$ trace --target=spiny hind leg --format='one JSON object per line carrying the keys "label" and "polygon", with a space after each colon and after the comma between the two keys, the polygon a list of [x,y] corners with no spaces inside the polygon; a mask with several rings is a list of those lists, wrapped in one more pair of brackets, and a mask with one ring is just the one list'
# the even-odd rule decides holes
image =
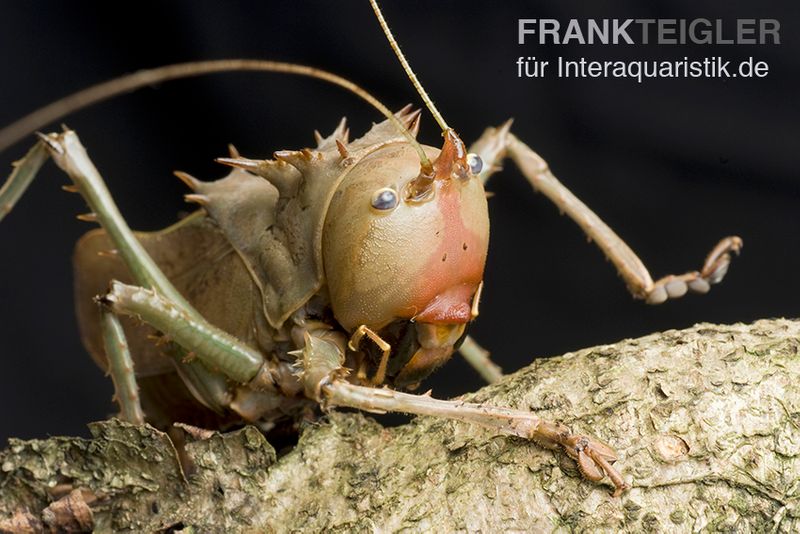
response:
{"label": "spiny hind leg", "polygon": [[0,190],[0,222],[10,212],[32,182],[41,167],[45,162],[49,156],[44,143],[40,141],[36,143],[22,159],[13,163],[13,171]]}
{"label": "spiny hind leg", "polygon": [[424,395],[415,395],[394,391],[387,388],[374,388],[351,384],[345,378],[350,371],[343,366],[344,358],[344,347],[332,341],[306,333],[305,344],[302,354],[302,378],[306,396],[319,402],[324,406],[343,406],[380,413],[398,412],[439,417],[476,424],[493,430],[500,434],[511,435],[533,440],[547,447],[555,448],[560,447],[577,462],[582,474],[589,480],[599,481],[608,476],[615,487],[614,495],[618,495],[629,487],[612,464],[617,460],[616,453],[611,447],[592,437],[574,433],[564,424],[544,420],[528,412],[481,404],[440,400]]}
{"label": "spiny hind leg", "polygon": [[45,143],[54,161],[72,180],[75,185],[68,190],[80,193],[92,212],[79,216],[81,220],[99,223],[107,233],[115,248],[114,253],[119,255],[130,271],[136,283],[144,287],[154,289],[174,302],[191,310],[191,307],[169,281],[136,238],[118,209],[102,177],[88,156],[76,133],[68,129],[61,133],[39,134],[40,140]]}
{"label": "spiny hind leg", "polygon": [[[213,372],[218,372],[237,382],[245,384],[261,375],[265,361],[260,353],[236,340],[206,321],[175,288],[136,238],[119,211],[101,176],[88,156],[76,133],[70,129],[60,133],[40,136],[57,165],[69,175],[74,184],[74,190],[82,195],[92,211],[82,219],[98,222],[107,233],[115,249],[140,287],[138,291],[149,291],[154,300],[123,285],[116,295],[113,284],[108,299],[118,298],[121,307],[130,300],[140,297],[142,306],[155,301],[161,306],[156,315],[159,321],[145,320],[166,334],[170,334],[184,326],[189,339],[178,345],[194,353],[204,364],[204,369],[193,363],[178,362],[182,376],[190,380],[195,391],[216,390],[220,378],[211,376]],[[178,358],[184,354],[179,350]]]}
{"label": "spiny hind leg", "polygon": [[144,415],[142,411],[138,388],[134,372],[134,367],[123,328],[117,316],[110,311],[104,309],[101,313],[101,326],[105,351],[108,361],[108,367],[115,389],[115,399],[119,405],[121,419],[136,424],[144,424]]}
{"label": "spiny hind leg", "polygon": [[[297,381],[282,364],[263,359],[261,353],[245,344],[226,332],[204,321],[196,319],[179,306],[152,290],[112,281],[108,293],[98,298],[98,302],[110,313],[135,317],[162,333],[161,342],[168,344],[165,352],[180,362],[179,374],[191,391],[194,397],[207,407],[221,414],[230,408],[246,421],[257,421],[263,412],[262,408],[271,403],[276,396],[296,394]],[[230,386],[231,381],[246,386],[232,390]]]}
{"label": "spiny hind leg", "polygon": [[115,314],[122,314],[137,317],[163,334],[167,340],[184,349],[186,357],[191,360],[198,359],[208,370],[221,373],[237,383],[243,384],[264,382],[265,386],[274,385],[265,361],[260,352],[241,342],[233,336],[188,312],[179,305],[153,290],[112,281],[108,293],[99,298],[99,302]]}
{"label": "spiny hind leg", "polygon": [[679,275],[669,275],[654,281],[643,263],[621,238],[581,201],[555,178],[545,160],[511,133],[510,121],[499,128],[489,128],[471,148],[472,152],[479,154],[487,163],[480,177],[485,182],[499,167],[499,163],[507,156],[513,160],[536,191],[541,192],[580,226],[590,239],[594,241],[616,268],[634,297],[645,300],[648,304],[659,304],[670,298],[678,298],[690,291],[703,294],[709,291],[711,285],[720,282],[727,272],[733,253],[738,254],[743,244],[741,238],[734,236],[724,237],[709,253],[700,271],[692,271]]}

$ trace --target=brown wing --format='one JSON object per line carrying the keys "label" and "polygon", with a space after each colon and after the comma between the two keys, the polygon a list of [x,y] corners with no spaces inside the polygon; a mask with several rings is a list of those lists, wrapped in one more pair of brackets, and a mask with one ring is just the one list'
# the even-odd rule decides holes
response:
{"label": "brown wing", "polygon": [[[173,226],[158,232],[137,232],[136,236],[174,285],[208,321],[254,347],[270,348],[270,336],[263,318],[260,293],[242,260],[216,225],[200,210]],[[85,234],[77,243],[73,256],[75,298],[78,323],[84,345],[101,368],[107,369],[99,323],[99,309],[93,298],[107,291],[109,282],[114,279],[133,284],[130,273],[119,258],[105,254],[113,248],[105,232],[98,229]],[[156,334],[154,330],[129,318],[122,318],[138,377],[175,372],[171,359],[164,355],[149,336]]]}

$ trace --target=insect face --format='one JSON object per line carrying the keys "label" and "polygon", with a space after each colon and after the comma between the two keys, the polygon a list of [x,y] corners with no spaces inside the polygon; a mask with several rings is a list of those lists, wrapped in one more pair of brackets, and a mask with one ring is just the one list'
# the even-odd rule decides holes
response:
{"label": "insect face", "polygon": [[472,300],[482,280],[488,245],[489,223],[485,192],[479,179],[471,171],[463,145],[456,135],[449,131],[442,150],[424,147],[434,165],[434,173],[429,176],[420,176],[420,161],[417,153],[408,143],[396,143],[385,146],[359,162],[341,183],[330,205],[323,234],[323,262],[334,313],[338,322],[349,331],[363,324],[376,331],[397,320],[413,320],[417,325],[419,343],[437,352],[436,360],[446,359],[472,316]]}

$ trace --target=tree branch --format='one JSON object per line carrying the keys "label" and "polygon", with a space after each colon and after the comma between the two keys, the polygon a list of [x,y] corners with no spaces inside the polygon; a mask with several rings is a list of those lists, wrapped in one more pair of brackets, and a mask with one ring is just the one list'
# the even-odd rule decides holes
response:
{"label": "tree branch", "polygon": [[800,359],[800,321],[766,320],[749,325],[720,326],[705,324],[681,331],[671,331],[542,360],[466,398],[535,412],[607,441],[620,453],[619,467],[632,489],[618,499],[612,498],[608,487],[586,482],[563,452],[546,450],[520,439],[496,437],[482,428],[425,417],[398,428],[385,428],[361,414],[334,413],[304,430],[298,445],[281,459],[255,428],[193,440],[186,449],[196,468],[186,476],[168,436],[152,429],[110,421],[91,424],[92,439],[66,438],[26,441],[12,440],[0,457],[0,528],[84,528],[88,519],[97,531],[150,531],[193,526],[200,531],[374,530],[447,531],[565,531],[591,529],[642,531],[683,531],[716,530],[797,532],[800,528]]}

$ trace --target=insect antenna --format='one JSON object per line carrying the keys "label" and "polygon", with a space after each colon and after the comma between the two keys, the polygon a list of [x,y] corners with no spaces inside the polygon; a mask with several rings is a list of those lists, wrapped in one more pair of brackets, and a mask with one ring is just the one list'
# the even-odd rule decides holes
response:
{"label": "insect antenna", "polygon": [[134,91],[140,88],[172,80],[215,73],[235,71],[262,71],[284,73],[310,77],[328,82],[348,90],[367,102],[385,116],[403,134],[419,153],[423,168],[431,168],[430,162],[414,136],[387,107],[360,86],[338,75],[316,68],[299,64],[262,60],[235,59],[192,62],[169,65],[147,70],[143,70],[100,83],[65,97],[39,109],[0,130],[0,153],[26,136],[73,112],[118,95]]}
{"label": "insect antenna", "polygon": [[[454,155],[463,150],[463,144],[453,130],[448,125],[421,84],[401,50],[388,25],[376,0],[370,0],[371,5],[381,27],[391,47],[401,64],[407,76],[442,130],[445,138],[445,143],[442,149],[442,154],[453,152],[446,147],[455,148],[457,144],[461,148],[455,150]],[[408,188],[408,199],[423,199],[428,198],[436,177],[436,172],[434,168],[422,161],[422,168],[419,176],[410,182]],[[446,160],[452,165],[452,156],[447,156]]]}
{"label": "insect antenna", "polygon": [[381,27],[392,49],[395,53],[408,77],[429,110],[443,131],[451,130],[438,110],[411,68],[409,63],[402,52],[388,25],[376,0],[370,0],[371,5]]}

